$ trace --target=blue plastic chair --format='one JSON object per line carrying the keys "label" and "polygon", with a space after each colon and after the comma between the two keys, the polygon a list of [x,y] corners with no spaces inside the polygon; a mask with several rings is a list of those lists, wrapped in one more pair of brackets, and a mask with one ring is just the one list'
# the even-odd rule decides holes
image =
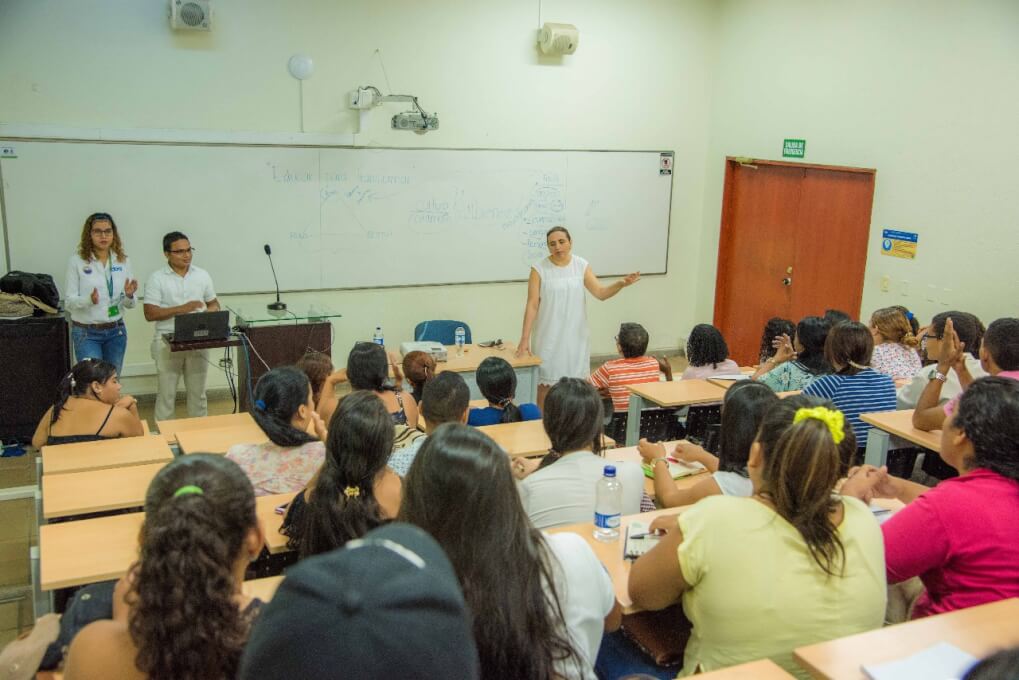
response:
{"label": "blue plastic chair", "polygon": [[466,331],[465,344],[472,344],[472,336],[470,326],[464,322],[453,320],[429,320],[417,324],[414,331],[414,341],[428,341],[437,342],[444,345],[455,345],[455,329],[462,326]]}

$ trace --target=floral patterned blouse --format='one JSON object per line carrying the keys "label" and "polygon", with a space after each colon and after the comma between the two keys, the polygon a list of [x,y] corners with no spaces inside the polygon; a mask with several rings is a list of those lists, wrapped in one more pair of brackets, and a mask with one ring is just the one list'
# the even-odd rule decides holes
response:
{"label": "floral patterned blouse", "polygon": [[322,441],[313,441],[298,447],[281,447],[269,441],[259,444],[240,444],[232,446],[225,456],[237,463],[249,477],[257,496],[284,493],[295,493],[305,488],[307,484],[323,463],[325,455],[325,447]]}
{"label": "floral patterned blouse", "polygon": [[903,378],[912,378],[920,371],[922,365],[917,351],[902,344],[889,342],[875,345],[870,366],[876,371],[890,376],[894,379]]}

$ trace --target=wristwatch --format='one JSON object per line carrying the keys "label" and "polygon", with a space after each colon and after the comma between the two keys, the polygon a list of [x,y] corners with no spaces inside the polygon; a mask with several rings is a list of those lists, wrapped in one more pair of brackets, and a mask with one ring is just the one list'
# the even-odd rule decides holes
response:
{"label": "wristwatch", "polygon": [[651,464],[652,468],[657,462],[661,461],[668,465],[668,459],[665,457],[657,457],[652,460]]}
{"label": "wristwatch", "polygon": [[936,370],[933,375],[932,379],[945,383],[947,380],[947,375]]}

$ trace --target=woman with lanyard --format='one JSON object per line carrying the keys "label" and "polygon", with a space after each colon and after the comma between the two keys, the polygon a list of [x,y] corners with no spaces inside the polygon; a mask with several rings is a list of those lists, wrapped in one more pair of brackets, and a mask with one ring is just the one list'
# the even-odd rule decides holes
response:
{"label": "woman with lanyard", "polygon": [[589,378],[590,373],[590,353],[589,330],[587,325],[585,289],[599,300],[607,300],[624,288],[638,281],[640,277],[639,272],[633,272],[607,286],[602,286],[586,260],[572,253],[572,238],[565,227],[557,226],[548,231],[546,237],[549,256],[532,266],[528,283],[528,292],[521,337],[516,356],[520,357],[531,353],[531,335],[534,330],[534,351],[541,360],[537,392],[537,406],[542,409],[546,393],[563,377]]}
{"label": "woman with lanyard", "polygon": [[67,271],[65,293],[65,306],[71,313],[73,342],[76,361],[91,358],[101,359],[116,366],[117,374],[121,374],[127,338],[121,309],[134,307],[138,282],[132,277],[129,263],[113,218],[108,213],[94,213],[85,220],[77,252],[70,258]]}

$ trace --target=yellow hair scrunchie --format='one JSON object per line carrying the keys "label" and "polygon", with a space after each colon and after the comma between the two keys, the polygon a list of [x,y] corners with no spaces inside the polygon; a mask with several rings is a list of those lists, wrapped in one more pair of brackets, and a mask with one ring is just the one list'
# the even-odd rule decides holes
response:
{"label": "yellow hair scrunchie", "polygon": [[356,497],[360,497],[360,488],[352,486],[347,486],[344,490],[344,494],[349,498]]}
{"label": "yellow hair scrunchie", "polygon": [[845,438],[844,425],[844,414],[840,411],[821,406],[810,408],[801,408],[797,410],[794,416],[793,425],[807,419],[814,419],[819,420],[825,424],[831,434],[833,440],[836,445],[840,444]]}

